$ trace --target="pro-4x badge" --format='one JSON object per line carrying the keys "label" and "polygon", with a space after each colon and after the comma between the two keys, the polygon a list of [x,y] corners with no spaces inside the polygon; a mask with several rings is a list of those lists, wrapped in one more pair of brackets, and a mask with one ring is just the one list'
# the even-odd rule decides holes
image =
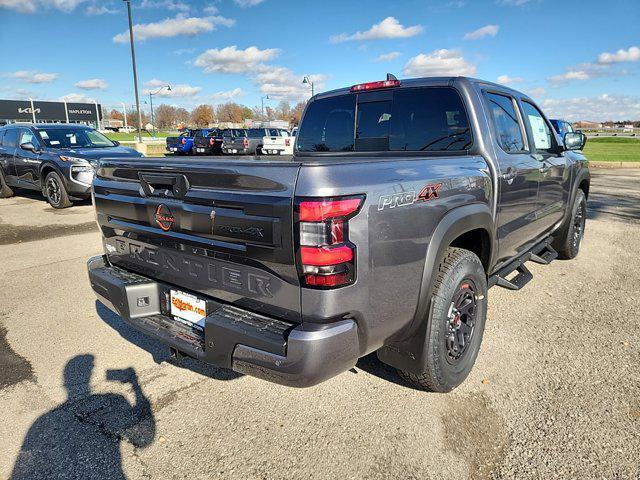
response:
{"label": "pro-4x badge", "polygon": [[159,227],[164,231],[169,231],[171,228],[175,220],[173,215],[169,208],[164,204],[159,204],[154,215],[154,218]]}
{"label": "pro-4x badge", "polygon": [[405,192],[380,196],[378,206],[378,211],[388,208],[394,208],[409,205],[419,202],[425,202],[439,197],[439,193],[442,186],[441,182],[438,183],[425,185],[418,194],[413,190]]}

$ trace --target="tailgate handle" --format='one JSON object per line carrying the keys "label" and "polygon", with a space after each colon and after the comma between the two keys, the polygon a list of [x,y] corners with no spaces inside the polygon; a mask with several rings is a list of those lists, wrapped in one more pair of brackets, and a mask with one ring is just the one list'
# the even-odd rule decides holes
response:
{"label": "tailgate handle", "polygon": [[167,196],[170,190],[175,198],[180,198],[184,197],[189,189],[189,183],[185,175],[179,174],[155,174],[139,173],[139,177],[142,189],[146,196]]}

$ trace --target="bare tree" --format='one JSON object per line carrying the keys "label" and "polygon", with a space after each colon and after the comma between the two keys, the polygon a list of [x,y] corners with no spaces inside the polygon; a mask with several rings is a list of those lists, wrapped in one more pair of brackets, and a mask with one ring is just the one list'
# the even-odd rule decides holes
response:
{"label": "bare tree", "polygon": [[164,129],[175,126],[177,123],[176,107],[164,104],[161,104],[156,108],[154,113],[156,125],[159,129]]}
{"label": "bare tree", "polygon": [[306,105],[306,101],[304,101],[297,104],[291,109],[290,114],[288,119],[292,125],[298,125],[300,122],[302,114]]}
{"label": "bare tree", "polygon": [[116,120],[124,120],[124,115],[119,111],[113,108],[109,114],[109,118]]}
{"label": "bare tree", "polygon": [[218,105],[216,111],[217,117],[219,122],[225,122],[240,123],[244,121],[246,111],[247,107],[242,106],[236,103],[230,102]]}

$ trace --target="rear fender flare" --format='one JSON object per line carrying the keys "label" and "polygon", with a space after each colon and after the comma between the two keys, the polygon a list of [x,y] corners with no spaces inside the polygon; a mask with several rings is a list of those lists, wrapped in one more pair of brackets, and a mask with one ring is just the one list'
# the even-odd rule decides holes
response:
{"label": "rear fender flare", "polygon": [[457,237],[472,230],[483,229],[488,232],[490,239],[491,252],[488,272],[493,264],[493,257],[497,250],[495,243],[495,226],[490,206],[486,204],[476,203],[456,208],[447,213],[439,223],[433,233],[429,242],[424,265],[419,298],[413,320],[410,325],[397,335],[378,351],[378,356],[383,362],[406,371],[418,374],[422,373],[424,346],[427,332],[430,325],[430,311],[431,297],[434,281],[434,275],[443,256],[445,251]]}

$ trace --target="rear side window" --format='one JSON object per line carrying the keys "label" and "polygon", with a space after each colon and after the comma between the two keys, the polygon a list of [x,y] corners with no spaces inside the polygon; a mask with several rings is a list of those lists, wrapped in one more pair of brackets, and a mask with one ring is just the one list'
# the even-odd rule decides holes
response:
{"label": "rear side window", "polygon": [[251,138],[260,138],[265,136],[265,130],[263,129],[249,129],[248,132],[248,137]]}
{"label": "rear side window", "polygon": [[524,140],[521,126],[515,108],[513,99],[507,96],[491,93],[487,93],[487,98],[497,136],[497,140],[499,144],[505,152],[510,153],[520,152],[524,150]]}
{"label": "rear side window", "polygon": [[18,129],[14,128],[9,128],[8,130],[7,128],[3,141],[3,145],[10,148],[14,148],[18,146],[17,145]]}
{"label": "rear side window", "polygon": [[466,111],[459,95],[455,89],[447,87],[403,88],[378,97],[352,94],[318,100],[311,103],[298,133],[298,151],[413,151],[459,151],[469,149],[472,140]]}

